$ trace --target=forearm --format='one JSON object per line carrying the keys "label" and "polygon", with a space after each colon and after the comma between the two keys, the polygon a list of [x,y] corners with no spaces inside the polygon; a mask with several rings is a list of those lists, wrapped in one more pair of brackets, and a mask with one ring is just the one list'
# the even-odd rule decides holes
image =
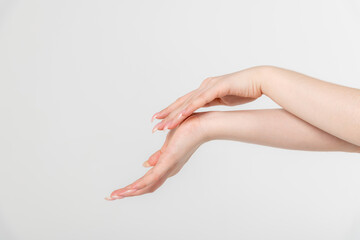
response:
{"label": "forearm", "polygon": [[206,136],[207,141],[221,139],[238,141],[287,149],[314,151],[333,151],[356,152],[360,152],[360,147],[347,142],[317,128],[290,113],[283,109],[264,109],[262,110],[254,110],[224,111],[220,112],[216,111],[208,112],[203,119]]}
{"label": "forearm", "polygon": [[261,67],[258,76],[260,83],[262,92],[286,110],[312,125],[316,126],[322,130],[353,144],[360,146],[360,90],[327,82],[317,79],[292,71],[275,67]]}

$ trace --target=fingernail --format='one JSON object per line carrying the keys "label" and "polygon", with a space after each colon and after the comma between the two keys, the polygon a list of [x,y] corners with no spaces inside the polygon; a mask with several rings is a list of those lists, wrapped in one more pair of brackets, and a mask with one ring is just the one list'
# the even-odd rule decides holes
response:
{"label": "fingernail", "polygon": [[159,129],[156,127],[154,127],[152,131],[152,133],[153,133]]}
{"label": "fingernail", "polygon": [[156,118],[158,113],[156,113],[152,116],[151,121],[152,122],[153,122],[155,118]]}
{"label": "fingernail", "polygon": [[165,126],[163,130],[164,131],[168,129],[168,124],[166,125]]}
{"label": "fingernail", "polygon": [[147,162],[149,161],[145,161],[143,164],[144,167],[150,167],[151,165]]}
{"label": "fingernail", "polygon": [[177,119],[181,118],[183,113],[182,112],[178,115]]}
{"label": "fingernail", "polygon": [[106,197],[104,199],[109,201],[116,200],[114,198],[110,197]]}

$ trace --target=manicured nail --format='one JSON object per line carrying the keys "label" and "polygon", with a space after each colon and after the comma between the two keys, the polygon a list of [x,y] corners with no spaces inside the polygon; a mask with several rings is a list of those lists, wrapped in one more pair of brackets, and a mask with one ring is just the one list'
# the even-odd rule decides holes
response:
{"label": "manicured nail", "polygon": [[156,127],[154,127],[152,131],[152,133],[153,133],[159,129]]}
{"label": "manicured nail", "polygon": [[[116,197],[118,196],[110,197],[112,196],[108,197],[105,197],[105,200],[112,201],[118,199]],[[121,198],[123,198],[122,196]]]}
{"label": "manicured nail", "polygon": [[177,119],[181,118],[183,113],[182,112],[178,115]]}
{"label": "manicured nail", "polygon": [[156,124],[152,130],[152,134],[153,133],[158,130],[159,123],[157,124]]}
{"label": "manicured nail", "polygon": [[158,130],[158,128],[163,122],[164,121],[157,123],[154,127],[152,131],[152,133],[153,133]]}
{"label": "manicured nail", "polygon": [[168,124],[166,124],[163,130],[164,131],[168,129]]}
{"label": "manicured nail", "polygon": [[151,121],[152,123],[156,117],[157,117],[158,113],[156,113],[152,116]]}
{"label": "manicured nail", "polygon": [[149,161],[145,161],[143,164],[144,167],[150,167],[151,165],[147,162]]}

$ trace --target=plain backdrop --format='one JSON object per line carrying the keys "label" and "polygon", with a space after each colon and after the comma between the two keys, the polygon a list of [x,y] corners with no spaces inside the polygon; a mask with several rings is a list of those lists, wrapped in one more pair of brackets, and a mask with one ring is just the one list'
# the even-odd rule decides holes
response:
{"label": "plain backdrop", "polygon": [[[317,78],[347,86],[360,88],[360,4],[358,0],[320,1],[258,1],[123,1],[91,0],[31,1],[1,0],[0,7],[0,240],[127,239],[171,240],[184,239],[199,239],[296,240],[301,239],[354,240],[360,238],[360,154],[336,152],[310,152],[289,150],[233,141],[219,140],[203,144],[180,172],[168,180],[154,193],[110,202],[103,199],[113,191],[136,180],[148,171],[141,164],[163,145],[166,135],[163,131],[152,134],[151,116],[188,92],[198,87],[206,77],[220,75],[259,65],[273,65],[294,70]],[[234,107],[212,107],[198,111],[279,108],[268,98],[264,96],[254,102]]]}

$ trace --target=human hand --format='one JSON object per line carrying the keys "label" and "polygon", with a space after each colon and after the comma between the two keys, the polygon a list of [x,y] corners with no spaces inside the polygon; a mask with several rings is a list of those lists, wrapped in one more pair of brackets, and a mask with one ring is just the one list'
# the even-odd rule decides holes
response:
{"label": "human hand", "polygon": [[166,179],[178,173],[183,166],[189,159],[191,156],[201,144],[207,141],[207,136],[202,119],[206,112],[195,113],[190,116],[176,128],[168,132],[166,139],[161,149],[152,154],[147,161],[142,164],[146,167],[153,166],[145,175],[127,186],[114,191],[109,195],[111,196],[104,199],[111,200],[120,199],[126,197],[136,196],[148,193],[152,193],[164,183]]}
{"label": "human hand", "polygon": [[233,106],[250,102],[256,99],[262,95],[261,86],[255,75],[262,66],[259,66],[220,76],[212,77],[205,79],[198,88],[177,99],[177,100],[167,107],[159,112],[153,115],[151,121],[155,119],[163,119],[162,121],[155,125],[152,131],[170,129],[177,127],[180,123],[194,112],[197,108],[219,105]]}

